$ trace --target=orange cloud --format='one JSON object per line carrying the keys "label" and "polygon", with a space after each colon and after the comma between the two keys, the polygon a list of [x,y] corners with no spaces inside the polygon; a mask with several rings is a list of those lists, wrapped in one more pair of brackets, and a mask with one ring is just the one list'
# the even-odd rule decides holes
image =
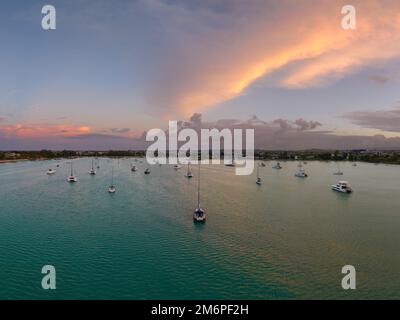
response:
{"label": "orange cloud", "polygon": [[[166,76],[171,77],[160,82],[160,87],[154,89],[158,94],[156,103],[163,106],[168,113],[171,108],[188,115],[196,111],[210,107],[244,93],[247,88],[259,79],[277,71],[283,75],[277,78],[275,85],[291,88],[301,88],[324,85],[358,71],[362,67],[376,64],[400,57],[400,0],[352,0],[357,12],[357,30],[344,30],[341,26],[341,9],[344,3],[338,0],[304,1],[299,2],[287,0],[277,2],[259,1],[249,2],[233,1],[235,5],[232,12],[205,16],[190,15],[192,24],[205,26],[193,33],[185,34],[186,41],[172,59],[167,59]],[[228,26],[228,28],[209,27],[214,24]],[[181,10],[179,16],[188,14]]]}
{"label": "orange cloud", "polygon": [[86,134],[91,132],[91,128],[87,126],[77,126],[65,124],[15,124],[11,125],[0,127],[0,133],[1,133],[7,136],[13,136],[23,138],[32,138],[56,136],[66,137],[71,136],[82,134]]}

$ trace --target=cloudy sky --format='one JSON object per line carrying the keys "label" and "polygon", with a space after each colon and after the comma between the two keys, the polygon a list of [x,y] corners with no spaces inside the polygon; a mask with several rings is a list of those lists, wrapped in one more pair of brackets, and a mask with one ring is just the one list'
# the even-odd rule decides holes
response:
{"label": "cloudy sky", "polygon": [[[44,1],[3,0],[0,4],[0,149],[76,148],[81,149],[140,148],[142,132],[152,128],[166,128],[169,120],[189,120],[194,113],[201,113],[204,124],[247,125],[255,127],[258,146],[268,148],[295,148],[400,147],[400,0],[353,0],[344,2],[333,0],[251,0],[247,1],[237,0],[93,0],[47,1],[57,9],[57,31],[41,30],[41,9]],[[351,3],[357,10],[356,30],[344,30],[341,26],[341,6]]]}

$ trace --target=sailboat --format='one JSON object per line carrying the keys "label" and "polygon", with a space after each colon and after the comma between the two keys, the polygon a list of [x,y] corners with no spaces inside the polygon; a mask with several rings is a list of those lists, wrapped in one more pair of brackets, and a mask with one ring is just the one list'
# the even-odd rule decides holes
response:
{"label": "sailboat", "polygon": [[114,170],[112,167],[112,181],[110,187],[109,185],[108,192],[110,193],[114,193],[116,192],[116,188],[114,184]]}
{"label": "sailboat", "polygon": [[193,214],[193,218],[195,222],[205,222],[206,217],[206,213],[205,210],[202,209],[200,205],[200,161],[199,159],[198,168],[198,187],[197,194],[198,192],[197,207]]}
{"label": "sailboat", "polygon": [[282,167],[278,161],[275,166],[272,167],[275,169],[282,169]]}
{"label": "sailboat", "polygon": [[90,175],[96,175],[96,170],[94,168],[94,160],[92,157],[92,166],[90,171],[89,172]]}
{"label": "sailboat", "polygon": [[71,160],[71,170],[70,175],[67,179],[68,182],[73,183],[77,182],[77,178],[74,176],[73,171],[73,163]]}
{"label": "sailboat", "polygon": [[336,175],[343,175],[343,173],[340,169],[339,163],[337,162],[336,161],[337,167],[338,170],[332,174]]}
{"label": "sailboat", "polygon": [[235,167],[235,159],[233,149],[232,152],[232,161],[229,163],[225,164],[226,166],[231,167]]}
{"label": "sailboat", "polygon": [[188,163],[187,172],[185,175],[185,177],[190,178],[194,177],[193,176],[190,170],[190,163]]}
{"label": "sailboat", "polygon": [[262,180],[259,175],[259,169],[260,165],[257,165],[257,174],[256,183],[257,185],[261,185],[262,184]]}

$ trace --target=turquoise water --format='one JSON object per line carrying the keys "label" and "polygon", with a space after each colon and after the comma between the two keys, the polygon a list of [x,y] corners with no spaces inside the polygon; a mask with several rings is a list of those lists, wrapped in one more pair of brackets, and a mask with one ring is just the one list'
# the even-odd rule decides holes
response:
{"label": "turquoise water", "polygon": [[[131,159],[101,159],[97,176],[88,175],[92,159],[73,160],[78,183],[66,183],[69,168],[65,160],[60,161],[61,166],[54,176],[46,176],[48,167],[55,167],[56,161],[24,162],[0,165],[0,299],[92,299],[261,299],[400,298],[400,167],[360,163],[355,168],[349,163],[340,163],[344,177],[333,176],[337,166],[328,162],[309,162],[305,167],[310,176],[306,179],[294,178],[298,163],[285,162],[282,170],[272,169],[273,162],[259,170],[265,184],[256,187],[255,176],[234,176],[234,168],[216,165],[202,167],[203,204],[208,213],[205,225],[193,224],[192,213],[196,204],[196,187],[197,171],[192,181],[184,178],[185,168],[176,171],[170,166],[152,167],[150,176],[143,175],[145,164],[136,163],[139,169],[135,174],[130,172]],[[41,267],[47,264],[55,265],[57,272],[57,289],[51,292],[41,289]],[[357,271],[357,290],[347,292],[341,288],[341,267],[347,264],[354,265]],[[340,179],[349,180],[356,192],[348,196],[332,192],[329,186]],[[118,193],[112,195],[107,193],[113,165]]]}

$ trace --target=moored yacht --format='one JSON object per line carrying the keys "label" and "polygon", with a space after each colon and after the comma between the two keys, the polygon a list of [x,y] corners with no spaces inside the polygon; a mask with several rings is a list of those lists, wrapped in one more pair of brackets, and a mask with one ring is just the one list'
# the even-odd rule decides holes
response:
{"label": "moored yacht", "polygon": [[309,176],[308,175],[305,171],[305,170],[301,168],[301,169],[298,170],[295,174],[296,177],[304,178]]}
{"label": "moored yacht", "polygon": [[56,170],[49,168],[51,169],[48,169],[47,173],[46,171],[47,175],[52,175],[56,173]]}
{"label": "moored yacht", "polygon": [[195,222],[205,222],[206,218],[206,214],[205,210],[201,208],[200,201],[200,160],[198,163],[198,178],[197,203],[197,207],[194,212],[193,214],[193,218]]}
{"label": "moored yacht", "polygon": [[185,175],[186,178],[192,178],[193,176],[193,175],[190,169],[190,163],[188,163],[187,172]]}
{"label": "moored yacht", "polygon": [[96,170],[94,168],[94,159],[92,159],[92,166],[90,171],[89,172],[90,175],[96,175]]}
{"label": "moored yacht", "polygon": [[352,188],[350,187],[349,182],[345,181],[340,181],[336,184],[331,186],[332,190],[343,193],[349,193],[353,192]]}
{"label": "moored yacht", "polygon": [[116,192],[116,188],[114,184],[114,170],[112,167],[112,179],[111,184],[108,189],[108,192],[112,194]]}
{"label": "moored yacht", "polygon": [[144,174],[148,175],[149,173],[150,175],[150,169],[146,168],[144,172]]}
{"label": "moored yacht", "polygon": [[70,175],[67,179],[68,182],[73,183],[77,182],[77,178],[74,176],[73,169],[73,163],[71,160],[71,170]]}
{"label": "moored yacht", "polygon": [[278,161],[275,166],[272,167],[275,169],[282,169],[282,167]]}
{"label": "moored yacht", "polygon": [[259,175],[259,169],[261,165],[257,165],[257,174],[256,183],[257,185],[261,185],[262,184],[262,180]]}

